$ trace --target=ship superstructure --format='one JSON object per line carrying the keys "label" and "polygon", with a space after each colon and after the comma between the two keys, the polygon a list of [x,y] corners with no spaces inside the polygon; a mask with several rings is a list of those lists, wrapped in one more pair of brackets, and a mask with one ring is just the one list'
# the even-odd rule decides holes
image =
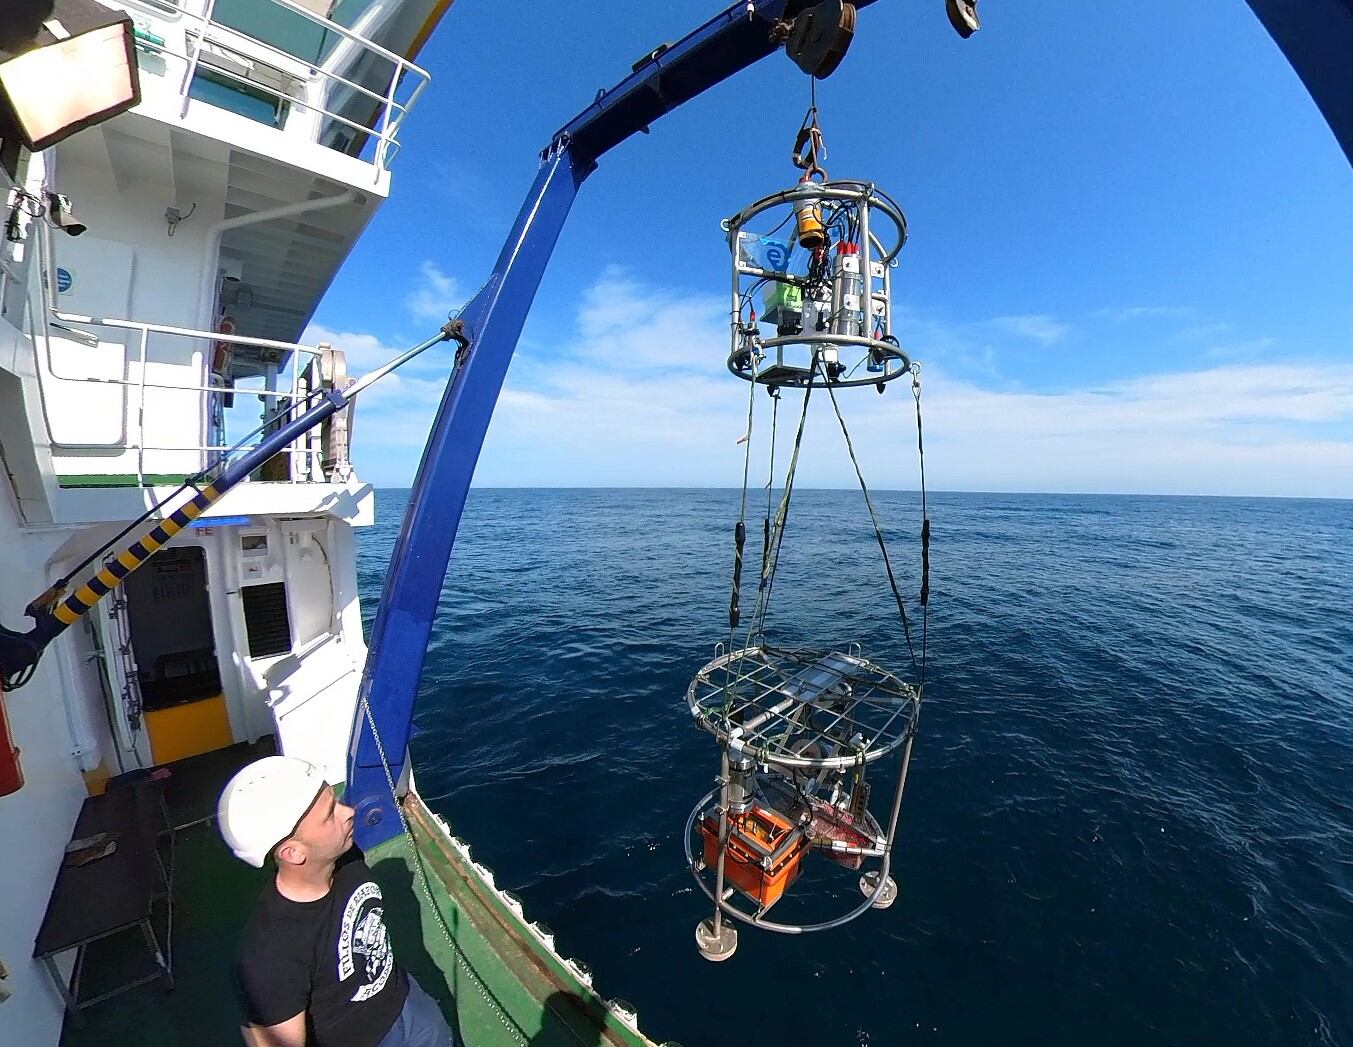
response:
{"label": "ship superstructure", "polygon": [[[468,346],[457,321],[359,380],[348,377],[342,346],[301,344],[304,329],[337,270],[388,193],[405,119],[430,78],[412,59],[451,0],[127,0],[111,3],[139,82],[115,114],[42,146],[0,133],[0,196],[6,207],[0,262],[0,612],[3,679],[0,696],[0,1041],[39,1045],[234,1041],[240,1023],[229,978],[234,943],[265,875],[231,858],[212,823],[220,788],[244,762],[277,750],[315,762],[337,788],[347,786],[350,740],[364,710],[359,691],[366,659],[355,569],[354,529],[372,523],[375,497],[348,457],[354,397],[365,385],[437,342],[458,341],[457,370]],[[411,773],[395,773],[403,834],[364,850],[380,883],[395,950],[471,1042],[648,1044],[630,1007],[597,997],[587,968],[556,953],[552,932],[534,922],[416,794]],[[66,6],[98,7],[85,0],[25,0],[44,46],[64,46]],[[13,43],[0,36],[0,77]]]}
{"label": "ship superstructure", "polygon": [[[0,191],[6,202],[6,236],[0,247],[0,578],[5,621],[22,621],[25,601],[68,575],[91,553],[255,428],[266,435],[298,404],[348,382],[342,349],[299,343],[317,303],[389,189],[402,125],[429,76],[410,59],[446,4],[309,0],[125,0],[133,21],[142,100],[134,109],[39,152],[6,149]],[[52,644],[27,686],[4,697],[25,786],[0,805],[6,888],[0,895],[0,951],[9,998],[0,1014],[5,1042],[56,1043],[64,1004],[30,952],[80,804],[113,776],[262,740],[320,764],[339,783],[365,654],[356,583],[353,529],[373,521],[373,495],[348,460],[349,409],[272,458]],[[164,516],[194,493],[191,487],[164,506]],[[73,955],[56,966],[67,977]]]}

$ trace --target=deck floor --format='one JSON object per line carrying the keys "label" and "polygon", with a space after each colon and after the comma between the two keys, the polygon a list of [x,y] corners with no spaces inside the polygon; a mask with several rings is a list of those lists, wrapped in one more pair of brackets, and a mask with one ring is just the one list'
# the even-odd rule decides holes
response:
{"label": "deck floor", "polygon": [[[386,922],[398,961],[436,999],[468,1047],[602,1045],[650,1046],[650,1042],[625,1026],[549,952],[523,931],[516,917],[442,837],[416,798],[409,805],[416,849],[408,836],[397,836],[365,856],[384,892]],[[232,857],[211,821],[199,821],[213,812],[215,797],[234,769],[262,753],[241,745],[197,760],[167,793],[177,832],[173,942],[174,991],[168,992],[153,982],[85,1010],[83,1027],[67,1019],[61,1047],[190,1045],[194,1047],[242,1042],[230,971],[235,945],[270,871],[253,869]],[[145,965],[144,950],[135,937],[120,936],[93,944],[87,953],[82,995],[89,996]]]}

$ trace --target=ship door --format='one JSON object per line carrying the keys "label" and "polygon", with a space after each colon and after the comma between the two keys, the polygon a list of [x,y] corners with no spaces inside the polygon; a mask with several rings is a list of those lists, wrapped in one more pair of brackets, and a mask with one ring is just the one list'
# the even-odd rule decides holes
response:
{"label": "ship door", "polygon": [[123,582],[144,718],[154,763],[161,764],[229,746],[233,740],[221,684],[213,632],[204,550],[199,547],[189,546],[166,549]]}

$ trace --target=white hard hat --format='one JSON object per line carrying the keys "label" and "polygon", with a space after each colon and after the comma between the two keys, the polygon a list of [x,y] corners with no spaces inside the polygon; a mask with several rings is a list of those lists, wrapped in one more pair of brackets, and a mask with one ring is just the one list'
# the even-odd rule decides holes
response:
{"label": "white hard hat", "polygon": [[305,761],[287,756],[270,756],[250,764],[238,772],[225,787],[218,802],[218,826],[225,841],[238,858],[256,867],[262,867],[273,850],[293,833],[326,784],[321,769]]}

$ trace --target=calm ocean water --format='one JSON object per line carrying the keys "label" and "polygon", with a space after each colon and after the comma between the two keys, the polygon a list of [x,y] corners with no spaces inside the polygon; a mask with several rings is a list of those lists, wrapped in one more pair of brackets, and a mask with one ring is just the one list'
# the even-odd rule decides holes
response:
{"label": "calm ocean water", "polygon": [[[600,992],[636,1003],[649,1035],[686,1044],[1353,1044],[1353,502],[1078,496],[934,495],[929,686],[900,826],[899,903],[836,932],[790,938],[743,929],[738,956],[719,967],[699,959],[691,935],[708,908],[685,870],[679,836],[687,813],[717,772],[717,750],[685,712],[684,689],[725,633],[736,492],[655,490],[474,491],[448,573],[412,742],[422,792],[561,944],[592,967]],[[907,666],[895,614],[858,494],[807,490],[796,495],[768,632],[775,641],[862,643],[867,656],[900,670]],[[403,492],[379,492],[377,526],[360,534],[359,578],[369,620],[404,508]],[[917,590],[917,498],[905,493],[878,496],[908,592]]]}

